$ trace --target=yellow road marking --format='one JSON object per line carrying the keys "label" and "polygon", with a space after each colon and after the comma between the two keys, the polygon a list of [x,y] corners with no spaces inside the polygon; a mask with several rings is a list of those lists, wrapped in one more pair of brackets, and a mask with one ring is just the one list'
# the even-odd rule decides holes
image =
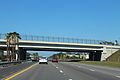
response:
{"label": "yellow road marking", "polygon": [[37,64],[32,65],[29,67],[20,71],[21,72],[18,72],[11,76],[5,79],[6,80],[10,80],[16,76],[24,72],[37,65],[39,63],[35,63]]}

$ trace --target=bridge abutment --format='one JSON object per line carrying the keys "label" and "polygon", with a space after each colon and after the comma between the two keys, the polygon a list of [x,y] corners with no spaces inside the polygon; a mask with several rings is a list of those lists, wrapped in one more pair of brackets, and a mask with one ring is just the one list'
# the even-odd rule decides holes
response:
{"label": "bridge abutment", "polygon": [[106,61],[108,57],[115,53],[115,52],[119,50],[120,49],[114,49],[111,47],[107,48],[109,47],[104,46],[103,49],[103,51],[101,57],[101,61]]}

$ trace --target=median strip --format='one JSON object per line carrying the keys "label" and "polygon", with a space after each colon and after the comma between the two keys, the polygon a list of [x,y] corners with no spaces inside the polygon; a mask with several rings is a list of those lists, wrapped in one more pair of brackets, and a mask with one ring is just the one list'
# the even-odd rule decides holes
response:
{"label": "median strip", "polygon": [[18,72],[9,77],[3,80],[10,80],[20,74],[30,69],[38,64],[37,62],[36,64],[32,65],[29,67],[20,71],[21,72]]}

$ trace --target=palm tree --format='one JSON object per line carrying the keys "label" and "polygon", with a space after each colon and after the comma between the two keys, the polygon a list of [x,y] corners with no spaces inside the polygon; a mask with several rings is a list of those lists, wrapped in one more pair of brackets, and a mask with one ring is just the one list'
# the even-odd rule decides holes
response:
{"label": "palm tree", "polygon": [[11,60],[10,56],[11,58],[10,53],[10,49],[9,51],[10,47],[10,36],[7,32],[5,40],[6,39],[7,40],[6,45],[7,43],[7,60],[10,61],[11,61],[10,58]]}
{"label": "palm tree", "polygon": [[[19,39],[21,39],[21,37],[20,37],[19,33],[16,32],[11,32],[6,34],[6,40],[8,41],[6,43],[7,44],[7,54],[8,54],[8,59],[10,62],[11,60],[15,60],[16,54],[15,51],[18,51],[18,43],[19,43]],[[11,50],[11,54],[10,54],[10,50]],[[11,49],[12,49],[12,50]]]}
{"label": "palm tree", "polygon": [[118,41],[116,39],[115,41],[115,45],[119,45]]}

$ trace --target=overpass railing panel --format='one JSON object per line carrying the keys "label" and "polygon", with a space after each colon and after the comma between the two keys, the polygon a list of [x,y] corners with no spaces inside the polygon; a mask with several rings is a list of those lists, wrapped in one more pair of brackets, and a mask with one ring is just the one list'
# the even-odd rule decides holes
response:
{"label": "overpass railing panel", "polygon": [[[75,38],[77,39],[73,38],[69,38],[59,37],[54,37],[44,36],[40,36],[26,35],[20,35],[22,40],[26,40],[39,41],[53,42],[59,42],[72,43],[76,43],[89,44],[100,44],[100,43],[105,41],[99,40],[95,40],[85,39],[81,39]],[[0,39],[5,39],[6,34],[5,36],[5,34],[0,34]]]}
{"label": "overpass railing panel", "polygon": [[75,38],[77,39],[73,38],[69,38],[59,37],[55,37],[43,36],[39,36],[25,35],[21,35],[22,39],[22,40],[26,40],[39,41],[52,42],[59,42],[72,43],[76,43],[89,44],[99,44],[104,41],[101,40],[97,40],[83,39],[79,39]]}

